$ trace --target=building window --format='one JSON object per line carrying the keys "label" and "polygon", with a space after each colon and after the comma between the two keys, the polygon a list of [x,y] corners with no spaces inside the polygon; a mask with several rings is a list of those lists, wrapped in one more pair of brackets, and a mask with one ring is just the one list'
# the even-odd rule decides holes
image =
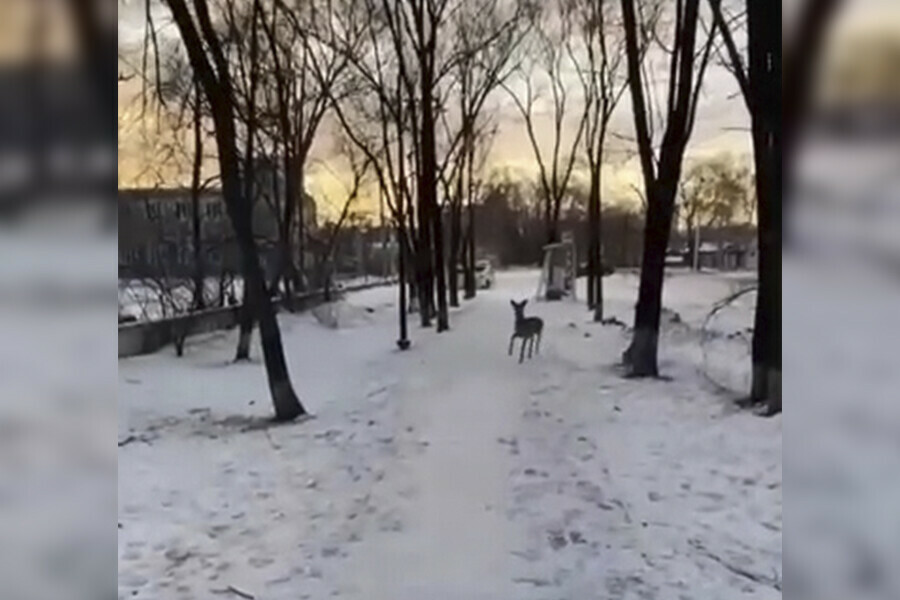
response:
{"label": "building window", "polygon": [[215,219],[221,218],[223,214],[223,204],[219,201],[210,201],[206,206],[206,215],[208,218]]}
{"label": "building window", "polygon": [[132,265],[137,265],[141,264],[143,256],[142,248],[130,248],[124,252],[124,256],[123,256],[125,264]]}
{"label": "building window", "polygon": [[161,251],[160,247],[156,246],[149,246],[148,249],[148,264],[152,266],[158,266],[162,263],[161,256]]}
{"label": "building window", "polygon": [[186,247],[182,245],[178,247],[178,263],[183,266],[192,264],[193,260],[193,253],[190,248]]}
{"label": "building window", "polygon": [[158,203],[156,202],[147,201],[145,205],[146,206],[147,218],[151,220],[157,220],[160,216],[160,208]]}
{"label": "building window", "polygon": [[190,213],[188,203],[184,202],[178,202],[176,206],[176,218],[180,220],[183,219],[187,219]]}

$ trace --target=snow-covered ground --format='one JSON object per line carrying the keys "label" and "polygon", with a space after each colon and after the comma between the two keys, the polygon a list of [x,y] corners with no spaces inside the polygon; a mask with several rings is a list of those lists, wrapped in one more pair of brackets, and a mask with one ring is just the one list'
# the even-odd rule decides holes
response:
{"label": "snow-covered ground", "polygon": [[[268,426],[269,403],[261,364],[229,365],[235,342],[234,331],[189,340],[184,359],[170,351],[119,361],[120,432],[119,471],[119,598],[240,598],[241,593],[264,599],[334,598],[402,600],[714,599],[781,598],[782,516],[781,418],[762,419],[732,409],[731,399],[705,377],[700,328],[713,304],[753,279],[746,276],[675,273],[666,282],[666,314],[661,351],[662,380],[626,380],[615,366],[629,338],[620,326],[592,324],[582,304],[530,302],[525,311],[546,320],[540,355],[520,365],[506,351],[514,317],[508,300],[534,294],[537,271],[499,272],[496,286],[452,312],[451,331],[439,334],[411,323],[412,350],[397,352],[395,288],[379,288],[353,294],[333,311],[280,316],[290,369],[299,394],[316,418],[299,424]],[[745,340],[733,335],[752,324],[752,302],[743,302],[708,325],[718,333],[712,355],[734,357],[722,369],[741,382],[749,369]],[[605,279],[608,314],[630,324],[637,285],[635,274],[621,273]]]}

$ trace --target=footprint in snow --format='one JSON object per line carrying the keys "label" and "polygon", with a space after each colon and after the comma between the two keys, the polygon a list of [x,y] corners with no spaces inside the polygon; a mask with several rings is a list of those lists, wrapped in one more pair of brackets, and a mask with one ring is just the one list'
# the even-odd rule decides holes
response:
{"label": "footprint in snow", "polygon": [[546,587],[551,585],[551,581],[542,578],[526,577],[519,577],[512,580],[515,583],[529,584],[535,587]]}
{"label": "footprint in snow", "polygon": [[568,545],[568,541],[564,532],[556,530],[548,532],[548,540],[551,548],[555,550],[559,550],[563,548]]}
{"label": "footprint in snow", "polygon": [[569,532],[569,539],[572,544],[585,544],[586,542],[581,531],[574,530]]}
{"label": "footprint in snow", "polygon": [[270,565],[274,562],[274,559],[267,557],[252,557],[248,559],[248,563],[251,567],[258,568],[262,568],[266,567]]}

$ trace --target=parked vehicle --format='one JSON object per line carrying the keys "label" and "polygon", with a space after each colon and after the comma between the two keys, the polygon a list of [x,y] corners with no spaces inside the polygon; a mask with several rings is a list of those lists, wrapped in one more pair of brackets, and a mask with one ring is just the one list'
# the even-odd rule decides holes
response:
{"label": "parked vehicle", "polygon": [[[493,266],[491,261],[487,259],[476,260],[475,269],[475,273],[476,287],[480,289],[490,289],[493,285],[495,276]],[[459,289],[463,289],[465,285],[465,265],[461,264],[457,266],[458,282]]]}
{"label": "parked vehicle", "polygon": [[477,260],[475,267],[476,284],[479,289],[486,289],[492,287],[494,280],[494,271],[491,261],[485,259]]}

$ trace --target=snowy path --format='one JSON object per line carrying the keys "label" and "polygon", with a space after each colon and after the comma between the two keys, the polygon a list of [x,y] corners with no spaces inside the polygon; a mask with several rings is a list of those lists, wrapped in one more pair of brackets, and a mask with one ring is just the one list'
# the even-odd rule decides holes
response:
{"label": "snowy path", "polygon": [[[734,412],[698,375],[697,325],[707,307],[733,289],[733,280],[691,275],[668,282],[666,304],[678,310],[684,322],[667,325],[660,364],[672,381],[624,381],[614,367],[627,336],[617,328],[591,324],[581,304],[531,302],[525,312],[543,317],[547,326],[540,356],[521,365],[506,353],[513,318],[508,299],[533,294],[534,273],[502,273],[495,288],[451,314],[451,332],[439,334],[412,326],[413,348],[404,354],[392,349],[396,318],[389,288],[354,295],[341,309],[339,330],[323,328],[311,314],[281,317],[292,373],[315,419],[304,424],[259,429],[260,419],[269,414],[261,365],[228,365],[234,335],[215,335],[191,343],[184,359],[159,354],[120,362],[120,433],[136,440],[119,450],[119,598],[190,599],[224,593],[232,586],[261,600],[347,598],[358,600],[581,600],[781,598],[781,422]],[[608,279],[609,314],[629,322],[636,278],[625,274]],[[741,351],[740,342],[725,337],[726,350]],[[738,313],[729,327],[743,327]]]}
{"label": "snowy path", "polygon": [[[505,597],[504,583],[514,579],[514,560],[509,551],[522,543],[507,517],[506,483],[512,464],[498,441],[513,434],[520,415],[520,399],[527,394],[527,378],[521,375],[533,365],[518,365],[504,353],[506,338],[495,336],[498,320],[508,327],[513,314],[497,314],[497,294],[485,294],[478,311],[466,311],[454,320],[454,330],[422,351],[415,370],[396,392],[403,402],[402,419],[428,441],[427,452],[414,458],[410,467],[413,483],[418,492],[404,509],[409,529],[404,536],[384,536],[368,541],[358,554],[358,567],[347,568],[349,573],[359,572],[369,584],[361,597],[394,598],[466,598],[474,600]],[[403,577],[384,577],[383,573],[403,573]]]}

